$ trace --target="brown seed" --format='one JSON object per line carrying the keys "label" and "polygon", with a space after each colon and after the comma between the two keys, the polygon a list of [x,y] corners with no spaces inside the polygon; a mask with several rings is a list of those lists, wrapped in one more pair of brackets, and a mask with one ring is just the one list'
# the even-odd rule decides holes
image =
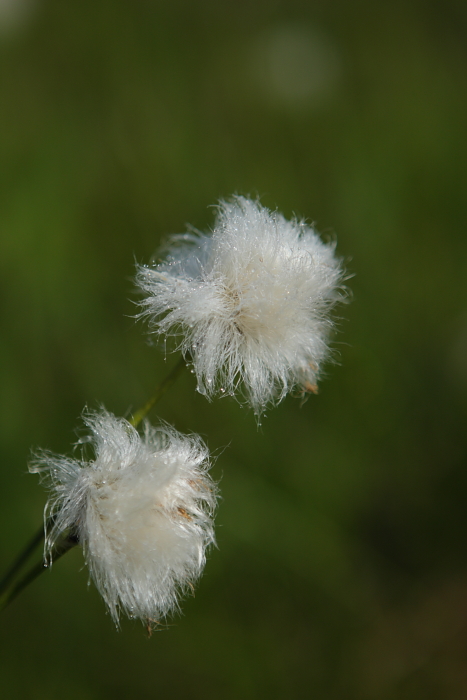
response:
{"label": "brown seed", "polygon": [[306,381],[303,385],[304,390],[309,393],[318,394],[318,386],[315,384],[311,384],[310,382]]}

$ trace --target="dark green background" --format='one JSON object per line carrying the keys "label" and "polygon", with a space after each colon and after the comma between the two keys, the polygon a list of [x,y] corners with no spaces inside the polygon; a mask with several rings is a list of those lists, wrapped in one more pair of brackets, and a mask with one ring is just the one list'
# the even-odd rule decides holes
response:
{"label": "dark green background", "polygon": [[4,0],[0,4],[0,403],[0,550],[3,569],[40,524],[46,494],[26,468],[32,446],[69,453],[82,408],[101,404],[119,416],[140,405],[177,358],[148,345],[143,324],[135,324],[134,261],[148,262],[165,235],[184,231],[186,221],[203,230],[213,224],[212,203],[235,192],[260,196],[264,205],[311,219],[324,234],[334,236],[352,278],[353,303],[339,310],[338,365],[330,366],[319,395],[303,405],[291,396],[267,415],[258,431],[253,413],[227,398],[210,404],[196,392],[194,378],[187,372],[155,412],[184,432],[200,432],[218,457],[212,474],[221,481],[222,496],[217,519],[218,549],[212,551],[195,597],[183,602],[183,613],[148,641],[140,623],[124,620],[118,633],[92,584],[89,588],[80,550],[74,550],[22,594],[0,619],[1,697],[37,700],[308,698],[331,700],[428,699],[461,700],[467,696],[467,476],[466,466],[467,324],[467,4],[459,0],[363,1],[131,0]]}

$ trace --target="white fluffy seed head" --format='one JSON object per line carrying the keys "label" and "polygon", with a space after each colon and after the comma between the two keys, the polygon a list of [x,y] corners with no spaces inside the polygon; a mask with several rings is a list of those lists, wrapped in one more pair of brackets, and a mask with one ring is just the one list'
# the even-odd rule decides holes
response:
{"label": "white fluffy seed head", "polygon": [[298,220],[287,221],[279,212],[271,212],[255,201],[235,196],[231,201],[221,201],[212,235],[195,232],[170,238],[167,260],[155,266],[138,266],[137,283],[147,296],[143,299],[141,316],[148,317],[151,330],[159,334],[181,336],[180,349],[192,358],[200,392],[210,397],[219,392],[232,394],[240,387],[258,415],[270,403],[278,403],[294,386],[303,391],[314,391],[323,363],[329,356],[328,339],[332,324],[328,312],[341,297],[342,270],[332,243],[324,243],[311,227]]}
{"label": "white fluffy seed head", "polygon": [[156,429],[146,424],[143,438],[126,420],[103,411],[85,415],[84,421],[91,433],[86,441],[92,444],[96,456],[90,461],[72,459],[43,451],[37,454],[29,470],[44,475],[50,486],[51,494],[46,510],[46,522],[49,515],[55,515],[55,522],[46,539],[46,557],[50,562],[54,547],[61,533],[71,527],[83,546],[86,561],[93,579],[117,623],[120,607],[131,617],[138,617],[150,624],[155,622],[177,607],[178,596],[200,576],[205,562],[205,548],[214,541],[212,516],[216,502],[216,487],[207,472],[209,465],[207,449],[199,437],[182,435],[166,424]]}

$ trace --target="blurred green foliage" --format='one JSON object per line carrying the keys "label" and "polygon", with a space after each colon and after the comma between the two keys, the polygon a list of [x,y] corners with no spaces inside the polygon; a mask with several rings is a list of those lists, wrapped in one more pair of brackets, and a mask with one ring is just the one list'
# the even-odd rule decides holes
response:
{"label": "blurred green foliage", "polygon": [[186,221],[203,230],[213,223],[212,203],[235,192],[260,196],[264,205],[314,220],[324,236],[333,236],[352,276],[353,304],[343,308],[335,345],[339,364],[332,365],[318,395],[302,405],[290,396],[257,427],[253,414],[228,398],[210,404],[195,391],[194,378],[187,373],[155,411],[182,431],[201,432],[218,458],[213,471],[223,493],[217,520],[218,549],[212,551],[195,598],[184,601],[182,614],[148,641],[140,624],[125,620],[117,633],[75,550],[37,580],[1,617],[1,696],[10,699],[202,698],[459,699],[467,697],[467,428],[467,5],[459,0],[372,2],[282,0],[172,0],[0,0],[0,396],[1,561],[4,568],[40,524],[46,495],[26,471],[31,445],[69,453],[82,407],[100,405],[121,416],[138,407],[177,359],[148,344],[141,324],[135,324],[134,261],[149,262],[167,234],[185,231]]}

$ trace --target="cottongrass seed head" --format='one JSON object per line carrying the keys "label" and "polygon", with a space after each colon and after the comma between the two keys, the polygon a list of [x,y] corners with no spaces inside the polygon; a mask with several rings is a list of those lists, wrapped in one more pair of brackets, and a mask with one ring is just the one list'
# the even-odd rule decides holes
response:
{"label": "cottongrass seed head", "polygon": [[51,494],[46,509],[46,521],[53,514],[55,521],[46,538],[46,560],[50,561],[61,533],[71,528],[82,544],[89,571],[117,624],[121,608],[131,617],[139,617],[150,626],[178,607],[178,595],[192,585],[201,574],[205,561],[205,549],[214,539],[212,515],[216,504],[216,487],[207,472],[209,467],[208,452],[200,438],[181,434],[167,425],[155,429],[146,423],[143,437],[125,420],[103,410],[85,414],[84,421],[90,432],[89,437],[79,442],[91,442],[95,456],[89,461],[70,458],[43,451],[37,453],[29,471],[41,473],[50,486]]}
{"label": "cottongrass seed head", "polygon": [[302,221],[287,221],[278,211],[271,212],[256,201],[238,196],[219,203],[217,219],[211,235],[195,232],[173,236],[169,242],[167,259],[159,264],[138,267],[137,283],[146,295],[141,304],[141,317],[148,317],[150,329],[157,334],[181,336],[180,349],[192,359],[200,392],[210,397],[219,392],[231,394],[240,388],[258,415],[270,404],[278,403],[294,386],[302,392],[315,392],[322,365],[329,355],[328,338],[333,324],[328,313],[343,296],[341,285],[343,274],[333,243],[324,243],[313,229]]}

